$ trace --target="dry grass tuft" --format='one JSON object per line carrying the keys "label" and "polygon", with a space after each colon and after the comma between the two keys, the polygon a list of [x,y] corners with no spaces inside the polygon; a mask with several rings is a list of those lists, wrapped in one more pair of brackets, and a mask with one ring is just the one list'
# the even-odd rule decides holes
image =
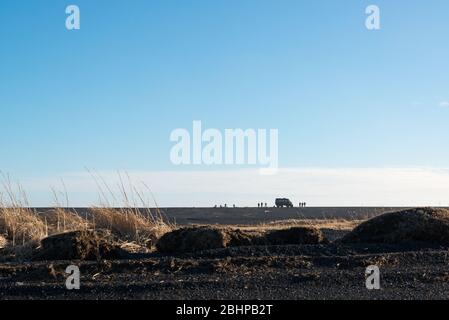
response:
{"label": "dry grass tuft", "polygon": [[12,245],[20,244],[24,244],[29,241],[39,240],[47,235],[47,228],[43,221],[39,219],[34,211],[28,208],[16,207],[2,207],[0,209],[0,232],[4,233],[7,239],[11,241]]}
{"label": "dry grass tuft", "polygon": [[243,230],[257,230],[264,231],[286,229],[294,227],[311,227],[321,229],[329,229],[336,230],[349,231],[353,229],[365,220],[345,219],[323,219],[289,219],[269,222],[256,225],[241,225],[237,227]]}
{"label": "dry grass tuft", "polygon": [[[144,193],[133,186],[129,177],[126,186],[119,172],[118,175],[120,182],[115,193],[101,176],[92,174],[99,191],[101,207],[93,207],[85,217],[80,215],[73,209],[69,209],[68,195],[63,181],[64,192],[57,192],[52,189],[56,206],[48,211],[39,213],[29,208],[28,202],[25,193],[19,185],[13,189],[9,176],[0,172],[0,182],[3,187],[3,193],[0,189],[0,247],[6,247],[3,251],[12,256],[24,257],[37,247],[42,239],[50,235],[64,233],[71,231],[84,231],[100,229],[108,231],[117,238],[121,246],[133,248],[133,250],[143,250],[147,248],[151,248],[162,235],[172,230],[174,226],[166,222],[160,210],[139,209],[138,204],[143,208],[149,208],[149,201],[144,201]],[[157,208],[157,204],[149,188],[143,184],[147,188]],[[115,208],[118,198],[120,202],[121,208]],[[63,205],[59,199],[64,199]]]}
{"label": "dry grass tuft", "polygon": [[8,245],[8,241],[4,236],[0,235],[0,249],[6,248],[5,247]]}
{"label": "dry grass tuft", "polygon": [[27,198],[25,193],[19,184],[15,191],[8,175],[1,173],[3,179],[2,183],[4,191],[1,195],[0,200],[0,233],[5,235],[6,239],[10,240],[12,245],[23,245],[30,241],[37,241],[46,236],[47,234],[47,228],[44,222],[39,219],[35,211],[29,208]]}
{"label": "dry grass tuft", "polygon": [[63,232],[87,230],[92,228],[92,224],[87,220],[80,216],[75,210],[58,207],[55,207],[41,216],[41,218],[48,226],[48,234],[63,233]]}
{"label": "dry grass tuft", "polygon": [[364,221],[365,220],[335,218],[337,219],[304,219],[294,220],[296,219],[281,221],[276,221],[269,224],[273,226],[302,227],[309,227],[324,228],[338,230],[351,230]]}
{"label": "dry grass tuft", "polygon": [[[127,181],[125,183],[120,173],[118,173],[119,182],[117,186],[118,191],[114,192],[113,190],[100,175],[93,173],[89,171],[95,182],[99,191],[100,198],[103,203],[103,207],[96,207],[91,209],[92,221],[94,228],[109,230],[121,240],[127,242],[132,242],[149,247],[152,247],[159,238],[164,234],[172,230],[174,226],[167,222],[158,206],[150,189],[146,184],[142,183],[146,190],[151,196],[157,209],[154,211],[149,210],[149,204],[150,200],[145,200],[144,193],[136,188],[129,177],[126,173]],[[114,207],[118,204],[120,207]]]}
{"label": "dry grass tuft", "polygon": [[155,219],[153,215],[147,216],[141,213],[139,209],[135,208],[105,208],[95,208],[91,209],[92,218],[95,229],[105,229],[110,231],[121,240],[126,241],[132,241],[141,244],[153,243],[160,237],[167,232],[171,231],[172,227],[167,224],[163,220]]}
{"label": "dry grass tuft", "polygon": [[[86,231],[92,227],[88,220],[83,218],[82,216],[77,213],[75,209],[69,209],[69,199],[67,191],[63,180],[61,180],[64,192],[57,192],[53,187],[52,189],[54,200],[55,205],[52,209],[46,212],[40,214],[40,218],[48,225],[49,230],[48,234],[62,233],[70,231]],[[64,204],[62,204],[61,198],[64,199]]]}

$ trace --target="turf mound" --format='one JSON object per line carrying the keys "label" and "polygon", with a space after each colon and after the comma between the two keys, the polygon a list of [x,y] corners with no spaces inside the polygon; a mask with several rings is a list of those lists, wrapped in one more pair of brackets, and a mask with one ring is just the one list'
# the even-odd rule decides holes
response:
{"label": "turf mound", "polygon": [[299,227],[282,230],[272,231],[266,234],[256,231],[243,231],[239,229],[223,228],[218,228],[205,226],[203,227],[195,227],[183,228],[167,233],[160,238],[156,245],[158,252],[165,253],[174,253],[193,252],[231,247],[259,245],[276,245],[299,244],[318,244],[325,243],[326,240],[322,232],[318,228]]}
{"label": "turf mound", "polygon": [[158,252],[165,253],[172,253],[191,252],[224,248],[230,246],[240,246],[251,245],[254,239],[260,236],[256,233],[246,232],[239,230],[235,230],[227,228],[219,228],[204,226],[206,227],[197,227],[181,228],[165,234],[160,238],[156,245]]}
{"label": "turf mound", "polygon": [[319,244],[327,242],[323,234],[319,229],[311,227],[295,227],[287,229],[272,231],[266,234],[265,238],[265,242],[270,245],[290,245]]}
{"label": "turf mound", "polygon": [[226,229],[225,231],[229,239],[227,246],[231,247],[244,246],[249,246],[253,245],[266,244],[263,236],[265,233],[258,231],[251,230],[253,231],[247,230],[243,231],[239,229]]}
{"label": "turf mound", "polygon": [[412,242],[418,242],[441,245],[449,245],[449,210],[445,209],[423,208],[416,208],[397,212],[387,213],[369,220],[359,225],[351,232],[342,238],[342,243],[373,243],[402,244]]}
{"label": "turf mound", "polygon": [[112,259],[119,259],[124,257],[125,251],[118,247],[106,232],[96,231],[73,231],[71,232],[63,233],[50,236],[41,240],[41,248],[36,254],[34,260],[89,260]]}

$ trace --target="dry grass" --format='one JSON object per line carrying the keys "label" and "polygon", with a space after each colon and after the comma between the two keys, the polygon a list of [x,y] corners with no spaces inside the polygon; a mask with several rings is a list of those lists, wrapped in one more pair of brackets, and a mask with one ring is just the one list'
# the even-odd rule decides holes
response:
{"label": "dry grass", "polygon": [[[118,172],[119,182],[115,190],[109,186],[101,176],[88,170],[95,182],[96,183],[103,206],[92,208],[91,211],[94,228],[106,229],[109,230],[123,241],[132,242],[148,246],[152,246],[158,238],[175,227],[166,221],[163,216],[162,211],[158,208],[157,203],[150,189],[146,184],[142,183],[147,192],[151,197],[157,209],[154,211],[149,210],[150,204],[150,199],[145,200],[144,192],[136,188],[131,181],[129,175],[125,174],[127,179],[126,184],[120,172]],[[118,203],[119,207],[115,207]]]}
{"label": "dry grass", "polygon": [[267,225],[278,228],[281,227],[300,227],[304,226],[305,227],[309,226],[311,227],[331,229],[338,230],[351,230],[364,221],[365,220],[347,219],[300,219],[298,220],[293,219],[289,220],[279,221],[272,222]]}
{"label": "dry grass", "polygon": [[[45,224],[48,225],[49,234],[61,233],[71,231],[76,231],[87,230],[91,228],[91,225],[87,219],[85,219],[78,214],[75,209],[69,209],[69,199],[67,191],[64,182],[61,180],[64,192],[59,192],[52,188],[54,199],[54,206],[51,210],[40,215],[40,218],[45,221]],[[62,203],[61,198],[64,199],[64,204]]]}
{"label": "dry grass", "polygon": [[0,249],[5,248],[7,246],[8,242],[6,238],[4,236],[0,235]]}
{"label": "dry grass", "polygon": [[71,231],[83,230],[87,230],[92,228],[92,224],[86,219],[80,216],[75,210],[60,207],[56,207],[47,212],[40,217],[48,227],[48,234],[53,234],[66,232]]}
{"label": "dry grass", "polygon": [[2,178],[3,192],[1,193],[0,200],[0,234],[4,234],[6,239],[10,240],[12,245],[23,245],[28,242],[39,240],[47,235],[47,229],[45,223],[39,219],[35,211],[29,208],[27,198],[25,193],[19,184],[16,189],[13,188],[9,177],[1,172]]}
{"label": "dry grass", "polygon": [[153,242],[165,233],[173,229],[161,219],[155,219],[153,215],[147,216],[141,213],[139,209],[135,208],[113,208],[104,207],[100,208],[95,208],[91,209],[92,218],[95,229],[106,229],[123,241],[132,241],[141,244],[145,244],[149,241]]}
{"label": "dry grass", "polygon": [[273,222],[258,224],[260,225],[248,225],[236,226],[243,230],[257,230],[261,231],[276,230],[285,229],[293,227],[314,227],[320,229],[328,229],[349,231],[352,230],[361,223],[366,220],[338,219],[286,219],[288,220],[273,221]]}
{"label": "dry grass", "polygon": [[29,241],[39,240],[46,236],[47,236],[47,228],[44,222],[38,218],[35,212],[31,209],[20,207],[2,207],[0,209],[0,232],[4,233],[7,239],[11,241],[12,245],[20,244],[24,244]]}
{"label": "dry grass", "polygon": [[[13,189],[9,176],[0,172],[2,179],[3,192],[0,190],[0,237],[0,246],[8,246],[10,254],[17,256],[25,256],[31,250],[39,245],[40,240],[49,235],[71,231],[101,229],[110,231],[125,246],[143,245],[151,247],[157,239],[167,232],[175,227],[166,222],[161,211],[157,208],[154,212],[149,209],[138,209],[136,199],[140,202],[142,207],[149,207],[148,202],[144,202],[144,193],[136,189],[129,180],[126,189],[119,173],[120,183],[115,194],[101,177],[92,175],[98,187],[102,205],[91,209],[89,215],[81,216],[73,209],[69,209],[67,192],[57,192],[52,189],[56,206],[50,211],[38,214],[35,210],[30,209],[25,193],[19,185]],[[122,198],[122,208],[114,208],[109,201],[110,197],[115,200]],[[145,185],[152,197],[151,190]],[[64,198],[64,205],[59,199]],[[105,189],[109,194],[109,200],[106,194]]]}

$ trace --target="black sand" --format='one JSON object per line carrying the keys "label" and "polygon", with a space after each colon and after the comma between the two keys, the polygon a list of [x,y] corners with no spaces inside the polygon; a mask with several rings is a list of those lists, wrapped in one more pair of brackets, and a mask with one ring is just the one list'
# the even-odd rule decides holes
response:
{"label": "black sand", "polygon": [[[412,243],[398,245],[386,244],[344,244],[338,240],[346,234],[342,231],[323,230],[327,238],[333,242],[328,244],[304,245],[256,246],[226,248],[204,251],[191,254],[135,254],[127,260],[97,261],[86,262],[76,261],[45,261],[19,264],[11,263],[0,264],[0,299],[218,299],[449,299],[449,248]],[[347,212],[374,215],[385,209],[349,208],[334,208],[320,212],[318,208],[305,208],[302,213],[329,218]],[[216,218],[217,223],[229,224],[243,221],[247,224],[253,219],[260,222],[267,217],[256,208],[241,217],[237,215],[227,217],[223,211]],[[81,289],[68,291],[65,286],[65,268],[72,263],[81,267]],[[365,268],[370,265],[376,265],[380,268],[381,290],[368,290],[365,285]],[[202,209],[194,217],[202,223],[214,221],[212,217],[206,214],[206,209]],[[270,219],[294,218],[289,208],[277,212]],[[176,216],[178,221],[183,219],[184,209],[170,216]]]}

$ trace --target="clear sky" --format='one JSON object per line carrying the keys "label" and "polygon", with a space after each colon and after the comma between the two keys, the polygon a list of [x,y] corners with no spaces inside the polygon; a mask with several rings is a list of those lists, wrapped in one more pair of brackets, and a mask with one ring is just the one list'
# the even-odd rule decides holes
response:
{"label": "clear sky", "polygon": [[[0,0],[0,169],[23,183],[30,194],[32,204],[45,205],[51,201],[50,185],[60,177],[66,180],[76,205],[87,205],[93,200],[80,178],[88,166],[108,175],[117,170],[127,171],[150,184],[162,205],[213,205],[222,199],[239,204],[252,204],[261,193],[257,188],[270,180],[272,188],[261,201],[269,202],[273,196],[285,195],[317,205],[396,205],[449,203],[449,40],[449,1],[397,0],[393,1],[333,0],[188,0],[116,1],[112,0],[32,1]],[[170,160],[170,132],[176,128],[191,129],[193,120],[201,120],[205,128],[274,128],[279,130],[279,165],[287,174],[235,183],[225,187],[223,181],[239,173],[240,167],[174,166]],[[365,8],[372,3],[380,7],[382,29],[371,32],[365,28]],[[65,7],[70,4],[78,5],[81,12],[81,30],[68,31],[65,27]],[[412,186],[414,192],[391,194],[388,188],[392,182],[400,192]],[[179,186],[164,185],[154,175],[162,175]],[[374,189],[356,196],[354,192],[367,183]],[[376,173],[387,176],[380,182]],[[335,174],[343,177],[336,184]],[[331,197],[338,190],[346,192]],[[207,184],[207,189],[195,187]],[[320,176],[310,178],[311,172]]]}

